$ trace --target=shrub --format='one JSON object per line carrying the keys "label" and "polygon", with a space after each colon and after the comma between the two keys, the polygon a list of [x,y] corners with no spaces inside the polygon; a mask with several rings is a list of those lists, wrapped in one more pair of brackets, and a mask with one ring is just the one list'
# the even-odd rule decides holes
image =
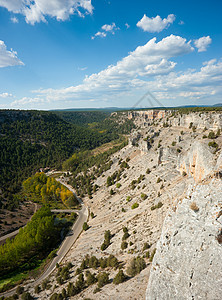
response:
{"label": "shrub", "polygon": [[86,276],[87,276],[86,283],[88,286],[89,286],[97,282],[97,277],[96,279],[95,275],[90,272],[88,272]]}
{"label": "shrub", "polygon": [[99,273],[97,277],[98,283],[98,288],[100,288],[109,283],[109,274],[105,272],[101,272],[103,273]]}
{"label": "shrub", "polygon": [[139,256],[137,258],[133,258],[130,262],[128,266],[126,272],[127,270],[127,274],[131,276],[135,276],[135,275],[140,273],[146,266],[146,264],[144,260],[144,259]]}
{"label": "shrub", "polygon": [[37,287],[36,285],[34,290],[36,294],[39,294],[41,290],[41,288],[38,284]]}
{"label": "shrub", "polygon": [[127,248],[128,247],[128,243],[125,241],[124,240],[121,244],[121,249],[123,250]]}
{"label": "shrub", "polygon": [[195,202],[193,202],[190,204],[190,208],[194,211],[196,212],[200,210],[199,209]]}
{"label": "shrub", "polygon": [[117,258],[113,255],[111,254],[107,259],[107,267],[117,268],[119,264],[119,262]]}
{"label": "shrub", "polygon": [[127,277],[126,276],[123,272],[123,270],[119,270],[119,271],[116,275],[113,280],[113,283],[116,284],[116,285],[121,283],[125,281]]}
{"label": "shrub", "polygon": [[24,292],[21,297],[22,300],[32,300],[35,298],[28,292]]}
{"label": "shrub", "polygon": [[163,205],[163,204],[160,200],[160,202],[157,203],[159,204],[151,206],[151,210],[154,210],[162,207]]}
{"label": "shrub", "polygon": [[174,140],[172,143],[172,146],[175,146],[176,144],[176,142]]}
{"label": "shrub", "polygon": [[24,291],[24,287],[20,286],[19,285],[16,289],[16,293],[19,295],[23,293]]}
{"label": "shrub", "polygon": [[69,282],[68,286],[67,291],[68,296],[71,297],[77,294],[78,292],[76,288],[73,284],[72,282]]}
{"label": "shrub", "polygon": [[91,212],[91,215],[90,213],[92,220],[95,216],[93,212]]}
{"label": "shrub", "polygon": [[216,148],[217,149],[218,148],[218,144],[214,141],[213,142],[209,142],[208,145],[210,147]]}
{"label": "shrub", "polygon": [[87,222],[84,222],[83,226],[83,230],[86,231],[89,229],[89,224],[88,226]]}
{"label": "shrub", "polygon": [[117,188],[120,188],[121,186],[120,182],[119,184],[118,182],[116,185]]}
{"label": "shrub", "polygon": [[150,256],[149,261],[152,262],[155,254],[156,252],[156,247],[152,252]]}
{"label": "shrub", "polygon": [[115,193],[113,189],[110,190],[110,195],[114,195]]}
{"label": "shrub", "polygon": [[131,197],[129,196],[127,196],[126,200],[127,202],[131,201]]}
{"label": "shrub", "polygon": [[217,137],[213,131],[210,131],[208,135],[208,139],[215,139]]}
{"label": "shrub", "polygon": [[128,232],[128,228],[125,226],[122,228],[124,233]]}
{"label": "shrub", "polygon": [[162,180],[160,177],[157,179],[157,183],[160,183]]}
{"label": "shrub", "polygon": [[146,241],[143,246],[143,251],[144,251],[150,248],[150,246]]}
{"label": "shrub", "polygon": [[137,202],[135,203],[131,206],[131,209],[134,209],[139,207],[139,204]]}
{"label": "shrub", "polygon": [[183,175],[185,177],[187,174],[184,170],[182,173],[182,177]]}
{"label": "shrub", "polygon": [[76,282],[75,286],[78,291],[80,291],[85,287],[85,283],[84,276],[81,272],[81,275],[80,273]]}
{"label": "shrub", "polygon": [[148,168],[146,171],[146,174],[150,174],[151,172],[152,171]]}
{"label": "shrub", "polygon": [[148,199],[147,198],[148,196],[144,193],[141,193],[141,196],[142,200]]}
{"label": "shrub", "polygon": [[129,231],[125,232],[122,238],[122,240],[125,240],[130,236],[128,232]]}

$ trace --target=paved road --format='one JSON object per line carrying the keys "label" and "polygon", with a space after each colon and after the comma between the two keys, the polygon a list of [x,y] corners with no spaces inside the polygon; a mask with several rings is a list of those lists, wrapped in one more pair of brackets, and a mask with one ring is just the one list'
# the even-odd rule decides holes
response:
{"label": "paved road", "polygon": [[[87,221],[88,217],[88,208],[83,204],[82,200],[75,195],[81,204],[82,206],[81,210],[74,210],[76,211],[74,212],[78,213],[78,217],[76,221],[67,235],[63,241],[57,253],[57,255],[52,261],[47,269],[38,279],[33,281],[25,286],[27,288],[34,287],[39,284],[51,274],[56,267],[56,264],[61,262],[74,243],[76,241],[82,230],[83,223]],[[16,287],[11,290],[0,294],[0,296],[4,296],[7,297],[12,295],[15,293]],[[72,187],[67,184],[65,184],[60,180],[58,179],[59,182],[64,185],[75,194],[75,193]],[[67,210],[72,212],[75,211],[73,210]],[[60,212],[64,212],[64,210],[62,211]]]}

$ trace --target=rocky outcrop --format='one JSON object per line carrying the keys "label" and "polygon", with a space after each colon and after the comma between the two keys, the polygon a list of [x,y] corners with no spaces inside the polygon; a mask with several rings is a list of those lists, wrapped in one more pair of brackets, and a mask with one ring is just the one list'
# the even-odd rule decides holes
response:
{"label": "rocky outcrop", "polygon": [[171,117],[169,121],[170,125],[174,126],[187,127],[194,126],[198,129],[204,129],[204,128],[213,130],[222,129],[222,115],[221,113],[211,112],[207,112],[203,113],[193,113],[185,114],[173,117]]}
{"label": "rocky outcrop", "polygon": [[220,179],[215,179],[208,185],[191,185],[186,196],[182,202],[178,204],[176,211],[170,210],[165,220],[160,240],[157,245],[157,250],[153,262],[148,286],[146,296],[146,300],[177,300],[194,299],[217,300],[221,299],[222,291],[222,264],[221,260],[222,254],[222,239],[221,235],[222,219],[222,183]]}
{"label": "rocky outcrop", "polygon": [[198,141],[193,144],[193,145],[190,150],[186,153],[185,154],[179,155],[177,165],[178,170],[183,174],[184,171],[188,176],[192,176],[196,182],[198,182],[202,180],[207,176],[213,172],[215,168],[216,162],[214,151],[207,145]]}

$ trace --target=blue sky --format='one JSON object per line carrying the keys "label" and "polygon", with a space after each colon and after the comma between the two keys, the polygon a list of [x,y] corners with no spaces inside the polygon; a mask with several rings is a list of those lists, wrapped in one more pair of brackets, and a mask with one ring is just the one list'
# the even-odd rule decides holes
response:
{"label": "blue sky", "polygon": [[[221,0],[183,1],[174,0],[138,1],[124,0],[120,1],[112,0],[0,0],[0,108],[39,109],[101,107],[132,107],[148,90],[165,106],[213,104],[222,102],[222,20],[221,16],[222,4]],[[145,99],[141,106],[148,106],[149,102]]]}

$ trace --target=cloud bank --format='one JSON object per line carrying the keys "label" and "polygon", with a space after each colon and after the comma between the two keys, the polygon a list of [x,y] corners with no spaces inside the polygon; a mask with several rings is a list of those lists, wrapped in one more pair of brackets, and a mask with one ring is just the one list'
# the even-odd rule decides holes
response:
{"label": "cloud bank", "polygon": [[86,14],[92,14],[93,10],[93,7],[90,0],[31,0],[0,0],[0,6],[6,8],[7,10],[16,14],[21,14],[25,16],[26,22],[33,25],[37,22],[42,22],[40,21],[46,22],[46,17],[54,17],[59,21],[63,21],[68,19],[72,15],[75,13],[82,17]]}
{"label": "cloud bank", "polygon": [[168,15],[168,17],[163,19],[158,15],[154,18],[155,17],[151,18],[147,17],[145,13],[143,17],[137,24],[137,27],[141,28],[144,31],[153,33],[156,32],[160,32],[163,30],[167,28],[173,23],[175,19],[175,15],[173,14]]}
{"label": "cloud bank", "polygon": [[9,52],[9,49],[8,51],[4,42],[4,41],[0,40],[0,68],[11,66],[21,65],[25,65],[24,64],[21,60],[19,60],[17,56],[17,52],[12,50],[12,48]]}

